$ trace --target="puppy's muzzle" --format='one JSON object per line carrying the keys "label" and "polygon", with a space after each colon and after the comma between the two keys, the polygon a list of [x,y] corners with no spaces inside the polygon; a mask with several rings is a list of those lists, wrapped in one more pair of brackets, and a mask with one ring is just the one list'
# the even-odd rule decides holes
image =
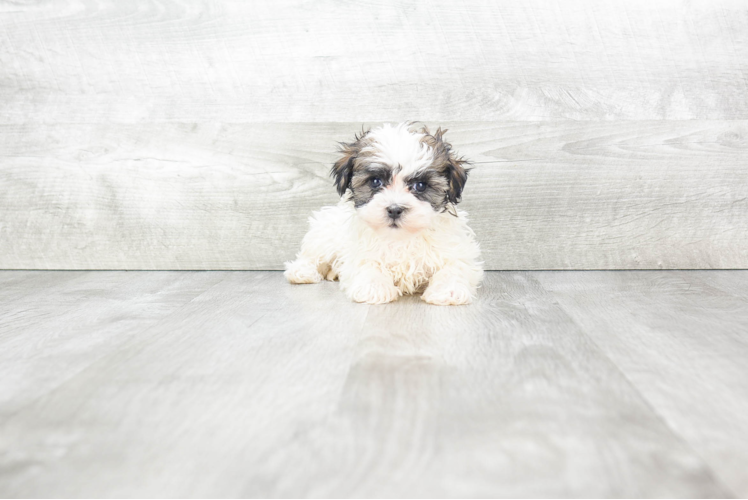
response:
{"label": "puppy's muzzle", "polygon": [[400,205],[394,204],[389,206],[386,210],[388,215],[390,219],[394,221],[399,219],[405,211],[405,207]]}

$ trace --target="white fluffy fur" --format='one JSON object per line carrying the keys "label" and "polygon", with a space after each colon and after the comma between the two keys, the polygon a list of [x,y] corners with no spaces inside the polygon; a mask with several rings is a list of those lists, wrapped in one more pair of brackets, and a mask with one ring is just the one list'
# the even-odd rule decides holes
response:
{"label": "white fluffy fur", "polygon": [[[375,304],[391,302],[404,294],[422,293],[422,299],[431,304],[444,305],[468,304],[474,297],[483,275],[479,246],[472,231],[467,224],[467,214],[450,205],[445,213],[434,211],[430,204],[416,198],[402,180],[405,175],[430,166],[433,158],[430,148],[421,142],[422,134],[409,131],[406,125],[392,126],[386,125],[371,132],[376,163],[402,168],[387,188],[376,194],[369,203],[357,209],[344,196],[338,205],[323,208],[310,217],[310,229],[303,239],[301,250],[294,261],[286,263],[285,277],[292,283],[315,283],[325,279],[330,280],[339,279],[341,288],[353,301]],[[398,228],[390,227],[385,208],[393,203],[407,207],[407,211]]]}
{"label": "white fluffy fur", "polygon": [[402,123],[395,126],[387,124],[371,131],[368,136],[373,141],[374,145],[364,149],[363,151],[369,150],[375,153],[374,158],[387,165],[402,166],[404,175],[422,169],[428,168],[433,160],[433,153],[427,145],[422,143],[423,133],[409,131],[408,124]]}

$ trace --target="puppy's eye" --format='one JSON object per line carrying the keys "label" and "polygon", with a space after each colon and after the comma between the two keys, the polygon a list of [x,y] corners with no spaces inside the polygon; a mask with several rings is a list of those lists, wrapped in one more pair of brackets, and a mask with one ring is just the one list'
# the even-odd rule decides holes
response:
{"label": "puppy's eye", "polygon": [[424,192],[427,186],[425,182],[420,181],[413,184],[413,188],[416,192],[420,193]]}
{"label": "puppy's eye", "polygon": [[382,181],[380,178],[376,177],[371,179],[370,179],[369,183],[372,189],[377,189],[382,186]]}

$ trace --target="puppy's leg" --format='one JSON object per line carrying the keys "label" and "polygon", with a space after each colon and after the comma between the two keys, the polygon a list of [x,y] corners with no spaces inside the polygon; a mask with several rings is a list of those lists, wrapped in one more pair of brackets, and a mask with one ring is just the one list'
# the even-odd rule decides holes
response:
{"label": "puppy's leg", "polygon": [[317,283],[324,279],[333,280],[337,275],[335,268],[335,262],[341,246],[340,235],[344,232],[341,214],[338,207],[329,207],[313,214],[310,220],[310,229],[303,239],[300,251],[294,261],[286,262],[284,275],[291,284]]}
{"label": "puppy's leg", "polygon": [[357,267],[351,269],[341,270],[341,287],[352,301],[373,304],[379,304],[391,302],[397,299],[401,294],[400,290],[394,286],[392,279],[384,274],[379,270],[371,266]]}
{"label": "puppy's leg", "polygon": [[289,282],[295,284],[307,284],[319,282],[324,278],[318,269],[318,265],[310,258],[304,257],[300,254],[296,260],[286,263],[284,275]]}
{"label": "puppy's leg", "polygon": [[457,262],[448,265],[436,272],[431,278],[428,286],[421,296],[422,300],[435,305],[458,305],[469,304],[476,295],[477,287],[481,280],[483,273],[479,265],[462,262]]}

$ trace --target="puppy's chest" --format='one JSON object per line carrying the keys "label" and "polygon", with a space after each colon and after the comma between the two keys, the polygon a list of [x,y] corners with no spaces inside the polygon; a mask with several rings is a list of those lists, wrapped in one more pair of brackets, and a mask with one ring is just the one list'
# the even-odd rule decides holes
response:
{"label": "puppy's chest", "polygon": [[376,258],[381,268],[391,276],[395,285],[405,287],[406,289],[417,288],[426,284],[438,267],[435,257],[433,248],[425,241],[419,240],[406,243],[395,242],[381,247]]}

